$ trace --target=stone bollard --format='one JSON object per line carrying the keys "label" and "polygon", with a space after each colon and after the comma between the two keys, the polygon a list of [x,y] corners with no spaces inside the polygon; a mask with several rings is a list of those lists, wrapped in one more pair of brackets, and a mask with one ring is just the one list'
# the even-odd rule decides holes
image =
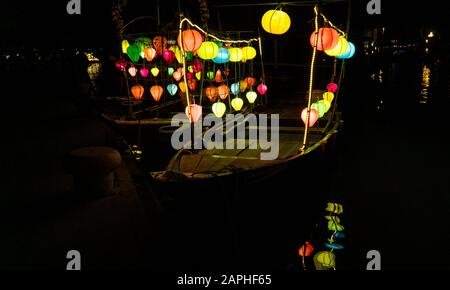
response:
{"label": "stone bollard", "polygon": [[107,147],[86,147],[73,150],[70,152],[68,162],[68,168],[74,177],[74,191],[82,195],[86,195],[98,197],[110,195],[115,193],[114,188],[114,172],[120,165],[122,161],[120,153],[115,149]]}

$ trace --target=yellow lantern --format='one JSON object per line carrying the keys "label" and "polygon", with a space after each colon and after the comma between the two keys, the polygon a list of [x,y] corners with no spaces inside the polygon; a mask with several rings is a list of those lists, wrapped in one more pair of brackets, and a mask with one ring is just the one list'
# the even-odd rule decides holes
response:
{"label": "yellow lantern", "polygon": [[327,252],[323,251],[322,252],[318,252],[314,257],[314,262],[316,266],[316,268],[318,267],[321,269],[325,268],[326,269],[330,269],[335,268],[336,264],[336,259],[335,255],[331,252]]}
{"label": "yellow lantern", "polygon": [[241,48],[237,48],[233,47],[234,48],[229,48],[230,57],[229,61],[233,62],[237,62],[241,61],[243,57],[243,53]]}
{"label": "yellow lantern", "polygon": [[248,84],[246,80],[242,80],[238,83],[240,84],[239,86],[240,90],[242,93],[245,92],[246,88],[247,90]]}
{"label": "yellow lantern", "polygon": [[122,48],[122,52],[125,54],[127,54],[127,50],[130,45],[128,41],[129,40],[123,40],[121,44]]}
{"label": "yellow lantern", "polygon": [[226,107],[224,103],[220,102],[217,102],[212,106],[212,110],[216,117],[220,118],[224,115],[226,111]]}
{"label": "yellow lantern", "polygon": [[180,82],[179,85],[179,87],[182,93],[186,93],[186,86],[184,82]]}
{"label": "yellow lantern", "polygon": [[234,109],[234,110],[239,111],[242,109],[244,102],[241,98],[237,97],[232,100],[231,104]]}
{"label": "yellow lantern", "polygon": [[209,41],[205,41],[207,42],[203,42],[200,47],[197,51],[197,55],[202,59],[206,60],[210,60],[217,56],[219,52],[219,48],[217,44],[213,42]]}
{"label": "yellow lantern", "polygon": [[345,53],[347,53],[346,52],[348,48],[348,41],[342,36],[340,36],[339,39],[338,43],[333,49],[329,50],[325,50],[325,53],[330,56],[339,56]]}
{"label": "yellow lantern", "polygon": [[246,97],[250,104],[253,104],[255,101],[257,97],[257,93],[253,91],[249,91],[248,93],[247,91]]}
{"label": "yellow lantern", "polygon": [[261,23],[264,30],[268,32],[269,33],[280,35],[285,33],[289,30],[291,23],[291,22],[290,18],[288,14],[280,10],[269,10],[263,15]]}
{"label": "yellow lantern", "polygon": [[255,58],[257,54],[256,49],[250,46],[248,46],[243,48],[242,47],[242,52],[243,56],[242,57],[242,61],[244,62],[248,60],[251,60]]}
{"label": "yellow lantern", "polygon": [[157,67],[155,67],[151,69],[151,72],[154,77],[157,77],[160,71],[159,70]]}
{"label": "yellow lantern", "polygon": [[330,92],[325,92],[323,95],[323,100],[328,101],[330,103],[332,102],[334,98],[334,94]]}

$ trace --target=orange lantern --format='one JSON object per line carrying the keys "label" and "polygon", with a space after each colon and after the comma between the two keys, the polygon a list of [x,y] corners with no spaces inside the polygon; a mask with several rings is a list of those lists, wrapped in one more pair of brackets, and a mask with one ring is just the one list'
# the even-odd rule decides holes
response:
{"label": "orange lantern", "polygon": [[[339,39],[339,35],[337,31],[335,29],[331,28],[320,28],[318,34],[317,50],[321,51],[333,49],[338,43]],[[310,40],[311,46],[314,47],[315,36],[315,32],[314,31],[311,35]]]}
{"label": "orange lantern", "polygon": [[153,45],[156,50],[157,54],[162,56],[163,55],[163,51],[166,49],[167,43],[167,39],[164,37],[160,36],[156,36],[153,40]]}
{"label": "orange lantern", "polygon": [[247,77],[245,80],[250,88],[251,89],[256,83],[256,79],[252,77]]}
{"label": "orange lantern", "polygon": [[216,73],[215,78],[214,77],[215,82],[220,83],[223,81],[222,74],[220,69],[218,69]]}
{"label": "orange lantern", "polygon": [[197,89],[197,81],[195,79],[192,79],[188,80],[188,86],[191,91],[196,91]]}
{"label": "orange lantern", "polygon": [[224,85],[222,85],[218,87],[218,93],[221,100],[225,100],[227,98],[229,94],[229,90],[228,86]]}
{"label": "orange lantern", "polygon": [[240,90],[242,93],[245,92],[248,86],[248,84],[246,80],[241,80],[240,83]]}
{"label": "orange lantern", "polygon": [[310,256],[313,251],[314,251],[314,247],[308,242],[305,243],[305,244],[300,247],[298,252],[300,256],[304,256],[306,257]]}
{"label": "orange lantern", "polygon": [[182,73],[179,71],[175,71],[172,76],[173,76],[173,77],[176,81],[180,81],[182,77]]}
{"label": "orange lantern", "polygon": [[[315,109],[311,109],[310,114],[309,123],[309,127],[312,127],[316,123],[319,118],[319,114]],[[307,108],[305,108],[301,113],[301,118],[304,124],[306,125],[307,119]]]}
{"label": "orange lantern", "polygon": [[188,106],[187,106],[185,110],[185,112],[191,123],[195,123],[201,118],[202,114],[202,107],[196,104],[192,104]]}
{"label": "orange lantern", "polygon": [[217,100],[218,94],[218,89],[216,87],[212,86],[209,87],[205,89],[205,94],[210,102],[215,102]]}
{"label": "orange lantern", "polygon": [[183,81],[178,84],[178,85],[180,89],[180,92],[185,93],[186,93],[186,86],[184,81]]}
{"label": "orange lantern", "polygon": [[145,91],[143,86],[139,84],[136,85],[131,88],[131,90],[132,94],[136,100],[141,100],[143,96],[144,92]]}
{"label": "orange lantern", "polygon": [[151,62],[155,57],[157,53],[155,49],[153,48],[145,48],[144,51],[144,55],[148,62]]}
{"label": "orange lantern", "polygon": [[151,87],[150,92],[155,101],[159,101],[162,95],[164,90],[161,86],[157,85],[155,85]]}
{"label": "orange lantern", "polygon": [[191,29],[189,30],[184,30],[180,35],[179,33],[178,39],[177,41],[179,46],[182,47],[181,40],[182,37],[183,47],[184,51],[188,52],[192,52],[198,50],[203,42],[203,38],[201,34],[196,30]]}

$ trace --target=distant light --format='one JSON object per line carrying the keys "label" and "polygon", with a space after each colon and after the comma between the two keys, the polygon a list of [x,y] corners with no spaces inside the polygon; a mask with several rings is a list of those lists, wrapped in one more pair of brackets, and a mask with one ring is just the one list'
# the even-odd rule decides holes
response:
{"label": "distant light", "polygon": [[435,36],[433,32],[431,32],[428,34],[428,38],[433,38]]}

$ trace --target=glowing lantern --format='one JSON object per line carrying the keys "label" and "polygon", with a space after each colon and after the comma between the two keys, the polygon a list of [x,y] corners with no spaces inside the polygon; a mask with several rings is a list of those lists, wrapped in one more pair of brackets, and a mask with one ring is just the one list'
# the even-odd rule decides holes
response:
{"label": "glowing lantern", "polygon": [[338,89],[338,85],[334,83],[331,83],[327,85],[327,91],[332,93],[334,94]]}
{"label": "glowing lantern", "polygon": [[167,64],[171,65],[174,61],[175,57],[175,53],[174,52],[169,50],[165,50],[163,54],[163,57]]}
{"label": "glowing lantern", "polygon": [[257,90],[259,94],[264,95],[267,93],[267,89],[268,89],[266,85],[264,84],[260,84],[259,86],[258,84]]}
{"label": "glowing lantern", "polygon": [[131,67],[128,69],[128,73],[133,77],[135,77],[138,71],[135,67],[131,66],[133,67]]}
{"label": "glowing lantern", "polygon": [[159,74],[160,70],[156,67],[155,67],[151,69],[151,72],[154,77],[157,77]]}
{"label": "glowing lantern", "polygon": [[186,93],[186,87],[185,82],[180,82],[178,85],[182,93]]}
{"label": "glowing lantern", "polygon": [[250,88],[251,89],[252,89],[256,82],[256,79],[252,77],[248,77],[246,78],[245,79],[245,80]]}
{"label": "glowing lantern", "polygon": [[192,80],[188,80],[188,86],[191,91],[196,91],[197,89],[197,81],[194,79],[190,79]]}
{"label": "glowing lantern", "polygon": [[155,49],[153,48],[145,48],[144,51],[144,56],[148,62],[151,62],[155,57],[157,53]]}
{"label": "glowing lantern", "polygon": [[189,72],[190,73],[187,73],[186,77],[187,75],[187,80],[192,80],[194,78],[193,74]]}
{"label": "glowing lantern", "polygon": [[242,48],[242,55],[243,53],[242,60],[251,60],[255,58],[257,54],[256,50],[252,47],[251,46],[247,46]]}
{"label": "glowing lantern", "polygon": [[234,110],[239,111],[242,109],[244,102],[241,98],[237,97],[235,98],[231,101],[231,104],[234,109]]}
{"label": "glowing lantern", "polygon": [[257,98],[257,93],[253,91],[249,91],[248,93],[247,91],[246,97],[250,104],[253,104]]}
{"label": "glowing lantern", "polygon": [[213,62],[219,64],[223,64],[228,62],[230,58],[230,54],[228,49],[221,47],[223,48],[219,48],[219,50],[217,56],[213,58]]}
{"label": "glowing lantern", "polygon": [[323,100],[325,100],[331,103],[332,102],[334,98],[334,94],[330,92],[325,92],[323,95]]}
{"label": "glowing lantern", "polygon": [[163,55],[163,52],[166,48],[167,43],[167,39],[164,37],[160,36],[156,36],[153,40],[153,45],[156,50],[156,51],[159,55]]}
{"label": "glowing lantern", "polygon": [[[320,28],[318,34],[317,50],[321,51],[326,50],[330,50],[334,48],[338,43],[339,39],[339,35],[337,31],[335,29],[331,28]],[[315,36],[315,32],[314,31],[311,35],[310,40],[311,46],[314,47]]]}
{"label": "glowing lantern", "polygon": [[311,104],[311,108],[317,111],[319,115],[319,118],[322,118],[327,111],[327,109],[326,105],[322,102],[323,103],[318,102]]}
{"label": "glowing lantern", "polygon": [[127,50],[130,45],[128,41],[129,40],[123,40],[121,44],[122,48],[122,52],[125,54],[127,54]]}
{"label": "glowing lantern", "polygon": [[290,18],[288,14],[280,10],[269,10],[263,15],[261,23],[264,30],[268,32],[269,33],[280,35],[286,33],[289,29],[291,22]]}
{"label": "glowing lantern", "polygon": [[243,56],[242,49],[240,48],[229,48],[229,52],[230,56],[229,61],[233,62],[237,62],[241,61]]}
{"label": "glowing lantern", "polygon": [[126,71],[127,63],[124,59],[120,59],[116,61],[115,65],[118,70],[122,72],[125,72]]}
{"label": "glowing lantern", "polygon": [[224,85],[222,85],[218,87],[218,92],[220,99],[224,100],[228,97],[229,93],[229,89],[228,86]]}
{"label": "glowing lantern", "polygon": [[327,252],[323,251],[318,253],[314,256],[314,261],[316,265],[317,266],[315,267],[320,266],[320,268],[324,268],[328,269],[335,268],[336,264],[335,258],[336,259],[335,255],[331,252]]}
{"label": "glowing lantern", "polygon": [[327,203],[327,206],[325,210],[331,213],[336,214],[342,214],[343,212],[343,206],[341,204],[335,203]]}
{"label": "glowing lantern", "polygon": [[178,89],[178,87],[174,84],[170,84],[167,86],[167,90],[171,96],[173,96],[177,93]]}
{"label": "glowing lantern", "polygon": [[340,250],[344,249],[344,246],[340,245],[341,244],[331,243],[325,243],[325,246],[330,249],[335,250]]}
{"label": "glowing lantern", "polygon": [[[179,34],[177,42],[180,47],[183,47],[184,51],[189,52],[197,51],[200,47],[203,41],[202,35],[197,30],[189,29],[191,30],[186,30]],[[182,46],[181,42],[181,38],[182,38],[183,46]]]}
{"label": "glowing lantern", "polygon": [[133,62],[137,62],[139,60],[141,51],[140,47],[136,45],[130,45],[127,49],[127,54],[132,61]]}
{"label": "glowing lantern", "polygon": [[146,47],[151,47],[152,45],[152,40],[146,37],[139,37],[135,40],[135,44],[139,46],[141,50],[142,53]]}
{"label": "glowing lantern", "polygon": [[180,48],[177,46],[172,46],[168,49],[172,51],[173,51],[177,60],[181,65],[182,62],[182,57]]}
{"label": "glowing lantern", "polygon": [[149,70],[148,69],[144,67],[145,68],[141,68],[140,70],[140,73],[143,78],[147,78],[149,74]]}
{"label": "glowing lantern", "polygon": [[219,71],[218,69],[214,78],[215,82],[220,83],[223,81],[222,76],[221,70],[219,68]]}
{"label": "glowing lantern", "polygon": [[133,96],[136,100],[141,100],[143,96],[144,92],[145,91],[143,86],[138,84],[131,88],[131,92]]}
{"label": "glowing lantern", "polygon": [[193,73],[194,71],[194,70],[193,66],[188,66],[188,72]]}
{"label": "glowing lantern", "polygon": [[171,76],[172,76],[174,72],[174,68],[170,67],[168,69],[168,75]]}
{"label": "glowing lantern", "polygon": [[246,80],[242,80],[238,83],[240,83],[240,90],[241,92],[245,92],[248,86],[248,84]]}
{"label": "glowing lantern", "polygon": [[348,59],[354,56],[355,52],[355,46],[352,42],[348,41],[348,47],[345,53],[336,57],[339,59]]}
{"label": "glowing lantern", "polygon": [[177,81],[180,81],[182,77],[183,76],[181,72],[177,70],[178,71],[173,72],[173,76],[172,74],[173,78]]}
{"label": "glowing lantern", "polygon": [[300,256],[304,256],[306,257],[310,256],[313,251],[314,251],[314,247],[308,242],[306,242],[305,245],[303,245],[300,247],[298,252]]}
{"label": "glowing lantern", "polygon": [[341,221],[339,217],[337,216],[325,216],[325,217],[328,221],[332,221],[339,224]]}
{"label": "glowing lantern", "polygon": [[226,110],[226,105],[221,102],[217,102],[212,106],[212,110],[216,117],[220,118],[225,114]]}
{"label": "glowing lantern", "polygon": [[205,94],[207,97],[209,101],[213,102],[217,100],[218,94],[218,89],[216,87],[212,86],[209,87],[205,89]]}
{"label": "glowing lantern", "polygon": [[[312,127],[316,123],[319,118],[319,114],[315,109],[311,109],[310,114],[309,123],[309,127]],[[306,125],[307,119],[307,108],[305,108],[301,113],[301,118],[304,124]]]}
{"label": "glowing lantern", "polygon": [[195,77],[199,80],[201,80],[202,73],[201,72],[197,72],[195,75]]}
{"label": "glowing lantern", "polygon": [[151,87],[150,92],[155,101],[159,101],[164,91],[164,90],[161,86],[157,85]]}
{"label": "glowing lantern", "polygon": [[192,65],[193,69],[193,70],[195,73],[200,72],[202,71],[203,67],[203,66],[202,62],[201,62],[197,60],[195,60]]}
{"label": "glowing lantern", "polygon": [[207,75],[208,79],[212,81],[213,79],[214,81],[215,74],[214,76],[214,72],[211,71],[207,73]]}
{"label": "glowing lantern", "polygon": [[343,54],[347,51],[348,45],[348,43],[346,39],[342,36],[340,36],[339,39],[338,43],[335,47],[330,50],[325,50],[325,53],[330,56],[338,56]]}
{"label": "glowing lantern", "polygon": [[237,83],[233,83],[231,86],[231,91],[234,95],[238,95],[240,91],[240,86],[239,82]]}
{"label": "glowing lantern", "polygon": [[215,42],[207,41],[205,42],[203,42],[200,47],[197,51],[197,55],[202,59],[206,60],[210,60],[217,56],[219,52],[219,48]]}
{"label": "glowing lantern", "polygon": [[345,227],[341,225],[336,223],[333,221],[329,221],[328,224],[328,230],[331,231],[335,231],[333,232],[340,231],[338,232],[344,231]]}
{"label": "glowing lantern", "polygon": [[187,106],[185,110],[185,112],[191,123],[195,123],[201,118],[202,114],[202,107],[196,104],[192,104],[188,106]]}

